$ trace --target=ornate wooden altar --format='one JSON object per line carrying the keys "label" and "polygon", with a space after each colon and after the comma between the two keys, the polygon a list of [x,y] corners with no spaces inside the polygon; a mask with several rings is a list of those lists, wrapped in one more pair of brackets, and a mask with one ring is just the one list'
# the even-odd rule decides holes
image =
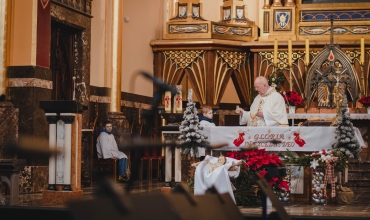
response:
{"label": "ornate wooden altar", "polygon": [[[253,80],[258,76],[263,76],[267,78],[275,77],[279,72],[286,78],[278,87],[279,91],[291,89],[298,92],[304,100],[304,104],[297,109],[296,113],[317,114],[335,113],[334,86],[338,86],[341,96],[346,96],[348,100],[348,106],[351,113],[366,113],[366,109],[357,101],[360,97],[369,93],[369,51],[367,45],[370,40],[370,0],[360,4],[350,2],[337,4],[326,1],[316,5],[313,1],[282,1],[276,0],[271,6],[267,0],[259,12],[261,20],[259,24],[260,33],[257,40],[251,37],[247,39],[230,38],[230,35],[205,37],[199,38],[193,33],[184,33],[167,40],[153,40],[151,44],[154,55],[154,74],[169,84],[183,86],[183,95],[189,87],[195,88],[194,93],[200,105],[209,105],[216,109],[221,114],[229,110],[228,115],[237,115],[229,111],[234,108],[223,109],[221,101],[230,80],[234,86],[240,102],[234,104],[247,109],[253,99]],[[220,11],[220,20],[215,22],[236,22],[236,11],[240,5],[240,0],[225,0]],[[359,127],[364,139],[367,143],[370,129],[366,120],[358,120],[354,124]],[[180,0],[176,7],[189,3],[195,4],[196,0]],[[230,8],[231,12],[230,19],[225,19],[225,11]],[[184,23],[195,24],[188,17]],[[288,45],[289,38],[293,42]],[[273,47],[275,39],[277,46]],[[220,120],[226,117],[220,115]],[[329,22],[332,17],[333,23]],[[221,125],[225,123],[215,123]]]}

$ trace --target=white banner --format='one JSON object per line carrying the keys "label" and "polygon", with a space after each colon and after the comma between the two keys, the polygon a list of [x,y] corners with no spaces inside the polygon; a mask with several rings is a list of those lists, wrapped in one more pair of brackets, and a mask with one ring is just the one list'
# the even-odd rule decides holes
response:
{"label": "white banner", "polygon": [[[236,127],[222,126],[216,127],[204,127],[202,132],[207,136],[211,144],[227,143],[227,146],[220,149],[225,151],[240,150],[240,148],[250,147],[256,145],[260,148],[266,148],[266,151],[285,151],[288,149],[291,151],[303,151],[312,152],[324,149],[331,149],[331,147],[336,141],[334,132],[337,127],[254,127],[238,126]],[[358,128],[355,128],[355,136],[361,147],[364,147],[364,142]],[[280,142],[276,144],[269,142],[269,140],[276,140]]]}

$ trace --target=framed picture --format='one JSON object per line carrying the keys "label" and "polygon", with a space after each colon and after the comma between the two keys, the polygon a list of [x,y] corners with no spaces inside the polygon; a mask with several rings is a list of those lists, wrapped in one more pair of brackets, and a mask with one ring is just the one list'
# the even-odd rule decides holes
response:
{"label": "framed picture", "polygon": [[236,10],[236,19],[244,19],[244,7],[238,7],[237,5]]}
{"label": "framed picture", "polygon": [[178,17],[182,18],[186,18],[187,16],[187,6],[185,5],[179,5],[178,10]]}
{"label": "framed picture", "polygon": [[304,194],[304,167],[302,166],[289,166],[290,172],[290,193],[293,194]]}
{"label": "framed picture", "polygon": [[274,12],[273,23],[273,27],[274,31],[291,31],[292,29],[292,10],[290,9],[275,9]]}
{"label": "framed picture", "polygon": [[223,10],[223,20],[231,20],[231,7],[224,7]]}
{"label": "framed picture", "polygon": [[199,5],[193,5],[192,8],[192,17],[195,18],[199,18],[200,16],[200,9]]}

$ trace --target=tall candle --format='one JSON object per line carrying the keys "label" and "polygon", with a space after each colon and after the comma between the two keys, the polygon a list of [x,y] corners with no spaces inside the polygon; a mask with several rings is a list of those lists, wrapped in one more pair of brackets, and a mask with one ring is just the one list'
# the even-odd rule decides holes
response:
{"label": "tall candle", "polygon": [[364,38],[361,38],[361,50],[360,63],[363,64],[364,64],[365,51],[364,46]]}
{"label": "tall candle", "polygon": [[292,65],[292,41],[290,38],[288,41],[288,63],[291,68]]}
{"label": "tall candle", "polygon": [[308,67],[308,65],[310,61],[309,46],[309,39],[306,39],[305,46],[305,63]]}
{"label": "tall candle", "polygon": [[273,59],[273,63],[276,67],[277,63],[278,49],[278,43],[277,39],[275,39],[274,44],[274,50]]}
{"label": "tall candle", "polygon": [[171,113],[171,93],[170,91],[166,91],[164,96],[164,100],[165,112],[167,113]]}
{"label": "tall candle", "polygon": [[178,94],[175,95],[174,100],[175,105],[176,113],[182,113],[182,91],[178,91]]}

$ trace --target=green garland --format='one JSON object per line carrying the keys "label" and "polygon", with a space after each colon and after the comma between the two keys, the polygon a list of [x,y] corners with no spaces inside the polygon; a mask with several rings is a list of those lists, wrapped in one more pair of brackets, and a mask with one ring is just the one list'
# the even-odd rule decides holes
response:
{"label": "green garland", "polygon": [[282,71],[281,70],[277,70],[275,74],[274,73],[268,76],[268,82],[270,86],[273,84],[277,85],[274,87],[278,87],[281,83],[282,85],[286,79]]}
{"label": "green garland", "polygon": [[311,155],[306,155],[308,154],[299,157],[295,157],[292,151],[289,151],[288,148],[284,156],[280,151],[278,154],[279,157],[283,159],[282,160],[284,165],[285,166],[293,164],[299,166],[310,166],[310,162],[311,162],[313,158]]}

